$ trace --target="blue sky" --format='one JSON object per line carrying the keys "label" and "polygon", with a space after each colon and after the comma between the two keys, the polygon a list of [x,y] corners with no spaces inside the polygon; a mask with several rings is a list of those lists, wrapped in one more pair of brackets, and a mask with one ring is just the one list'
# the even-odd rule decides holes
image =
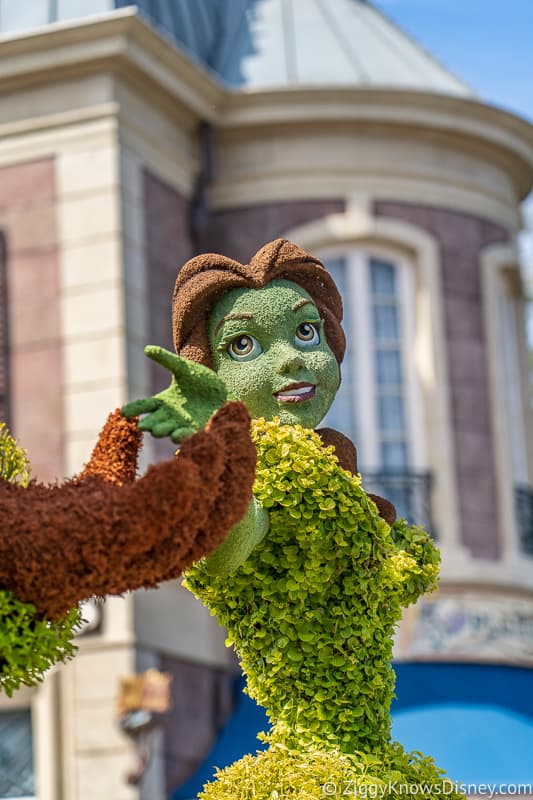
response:
{"label": "blue sky", "polygon": [[[533,0],[371,0],[376,6],[450,70],[468,84],[481,99],[519,114],[533,123]],[[533,192],[523,206],[525,231],[520,238],[521,260],[529,284],[533,287]],[[529,313],[528,338],[533,350],[533,313]]]}
{"label": "blue sky", "polygon": [[413,0],[374,0],[374,4],[429,51],[445,66],[461,78],[483,99],[519,113],[533,122],[533,0]]}

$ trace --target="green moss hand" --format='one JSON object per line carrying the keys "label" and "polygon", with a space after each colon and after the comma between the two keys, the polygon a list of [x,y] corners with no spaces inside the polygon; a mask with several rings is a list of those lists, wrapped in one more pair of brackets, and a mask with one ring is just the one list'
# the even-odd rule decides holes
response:
{"label": "green moss hand", "polygon": [[[152,397],[131,402],[122,408],[123,415],[129,417],[146,414],[139,424],[141,430],[151,432],[154,437],[169,437],[178,444],[186,438],[205,426],[213,414],[226,402],[232,399],[226,385],[210,368],[182,358],[158,346],[146,346],[145,354],[172,373],[170,387]],[[269,521],[268,514],[253,498],[245,516],[232,530],[227,539],[207,561],[208,570],[213,574],[228,574],[233,571],[247,558],[251,551],[264,536],[268,528]]]}
{"label": "green moss hand", "polygon": [[123,416],[147,415],[139,422],[139,428],[144,431],[148,431],[155,437],[169,437],[178,445],[186,438],[205,426],[212,415],[226,402],[231,399],[227,386],[211,369],[180,357],[159,346],[148,345],[145,349],[146,355],[171,372],[172,378],[168,388],[151,397],[130,402],[122,408]]}

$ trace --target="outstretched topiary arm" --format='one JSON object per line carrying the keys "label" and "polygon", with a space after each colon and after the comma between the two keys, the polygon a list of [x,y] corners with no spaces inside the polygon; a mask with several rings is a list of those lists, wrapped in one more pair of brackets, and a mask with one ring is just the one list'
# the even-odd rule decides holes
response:
{"label": "outstretched topiary arm", "polygon": [[92,595],[121,594],[128,590],[156,585],[163,580],[177,577],[195,561],[213,551],[245,513],[251,498],[256,455],[249,433],[249,415],[242,404],[228,403],[216,414],[206,429],[193,436],[183,445],[179,458],[155,465],[141,479],[120,485],[131,473],[131,461],[136,455],[136,428],[116,411],[104,428],[93,458],[80,477],[62,486],[31,484],[26,488],[0,481],[0,516],[2,523],[0,542],[0,586],[12,590],[20,600],[32,603],[40,616],[55,620],[82,599]]}

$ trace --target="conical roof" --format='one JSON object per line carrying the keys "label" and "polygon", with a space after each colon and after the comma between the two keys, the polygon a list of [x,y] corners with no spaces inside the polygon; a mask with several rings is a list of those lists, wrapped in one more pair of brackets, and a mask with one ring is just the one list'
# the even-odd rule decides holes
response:
{"label": "conical roof", "polygon": [[[173,0],[137,0],[138,12],[205,65],[214,70],[227,85],[236,88],[261,89],[300,86],[351,86],[412,89],[463,96],[472,95],[468,87],[448,71],[366,0]],[[56,22],[71,21],[133,5],[126,0],[77,0],[73,1],[42,0],[38,3],[9,4],[0,16],[0,35],[16,35]]]}
{"label": "conical roof", "polygon": [[[469,88],[441,65],[372,5],[364,0],[249,0],[239,11],[235,10],[234,18],[225,20],[225,34],[210,64],[229,85],[253,88],[267,88],[284,86],[333,85],[390,88],[405,88],[466,96],[473,94]],[[229,7],[237,5],[230,0]]]}

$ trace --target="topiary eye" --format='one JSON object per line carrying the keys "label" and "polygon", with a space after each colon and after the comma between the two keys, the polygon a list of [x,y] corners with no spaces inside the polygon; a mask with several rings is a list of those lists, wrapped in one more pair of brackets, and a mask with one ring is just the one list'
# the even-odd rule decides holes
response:
{"label": "topiary eye", "polygon": [[318,328],[314,323],[304,322],[297,327],[295,337],[297,343],[308,345],[316,345],[320,343],[320,334]]}
{"label": "topiary eye", "polygon": [[227,348],[228,355],[234,360],[239,361],[247,361],[255,359],[263,352],[260,343],[252,336],[246,334],[239,336],[231,342],[229,344]]}

